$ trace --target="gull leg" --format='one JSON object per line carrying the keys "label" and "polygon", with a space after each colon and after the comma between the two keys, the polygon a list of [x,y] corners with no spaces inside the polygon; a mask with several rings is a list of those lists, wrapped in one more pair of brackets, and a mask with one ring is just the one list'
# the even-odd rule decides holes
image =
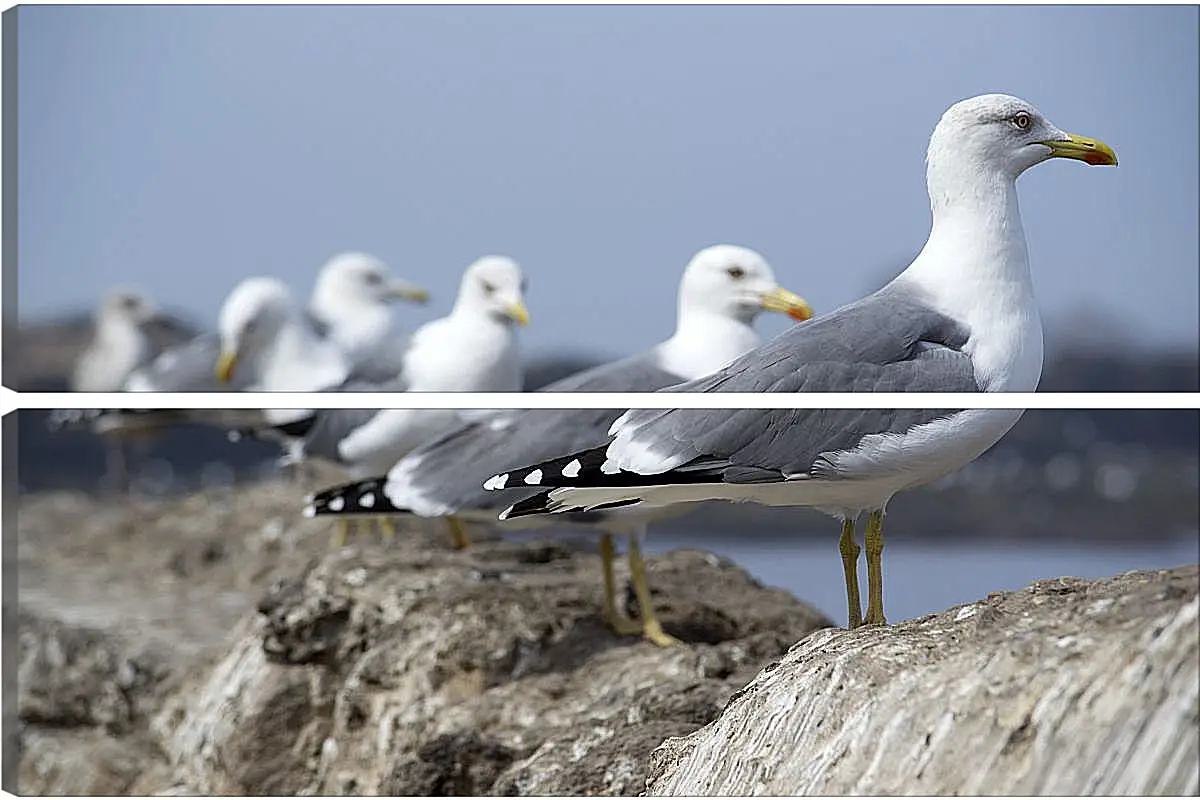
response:
{"label": "gull leg", "polygon": [[394,540],[397,532],[396,526],[390,517],[381,516],[376,518],[377,523],[381,533],[383,541],[390,543]]}
{"label": "gull leg", "polygon": [[456,550],[465,550],[470,546],[471,542],[465,528],[460,520],[452,516],[445,517],[450,532],[452,548]]}
{"label": "gull leg", "polygon": [[336,522],[334,532],[331,538],[331,547],[335,549],[339,549],[346,546],[349,535],[353,529],[356,529],[356,521],[343,517],[339,517]]}
{"label": "gull leg", "polygon": [[603,568],[605,592],[603,614],[603,619],[607,627],[618,635],[631,635],[640,634],[644,631],[642,624],[628,617],[617,608],[616,597],[616,585],[613,566],[615,547],[612,534],[605,533],[601,539],[599,547]]}
{"label": "gull leg", "polygon": [[646,579],[644,562],[642,556],[639,535],[629,535],[629,545],[628,560],[643,622],[642,631],[643,638],[659,646],[681,645],[682,642],[664,631],[655,614],[649,589]]}
{"label": "gull leg", "polygon": [[852,518],[843,521],[842,533],[839,546],[843,562],[848,605],[848,629],[855,629],[863,624],[861,603],[857,567],[858,559],[861,549],[855,540],[855,522]]}
{"label": "gull leg", "polygon": [[882,530],[883,514],[882,510],[872,511],[868,519],[865,540],[865,545],[868,574],[868,608],[864,621],[864,625],[887,625],[884,614],[883,597],[882,553],[884,545]]}

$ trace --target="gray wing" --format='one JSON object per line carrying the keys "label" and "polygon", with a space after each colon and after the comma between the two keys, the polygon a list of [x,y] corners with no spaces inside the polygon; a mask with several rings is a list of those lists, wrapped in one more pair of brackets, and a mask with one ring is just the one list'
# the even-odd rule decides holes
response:
{"label": "gray wing", "polygon": [[313,415],[300,423],[306,425],[306,429],[295,428],[291,426],[278,426],[275,431],[285,434],[292,432],[297,433],[303,441],[303,451],[306,456],[315,456],[337,463],[341,463],[338,449],[341,442],[361,426],[367,423],[379,413],[379,409],[331,409],[318,411]]}
{"label": "gray wing", "polygon": [[[379,413],[379,409],[322,409],[311,411],[288,423],[240,430],[241,434],[301,443],[305,455],[319,457],[339,463],[338,448],[340,442]],[[390,380],[375,382],[358,379],[352,374],[347,380],[338,385],[321,390],[325,392],[343,393],[354,392],[404,392],[404,380],[400,377],[394,377]]]}
{"label": "gray wing", "polygon": [[147,340],[151,358],[169,349],[182,346],[201,334],[196,328],[174,317],[160,314],[139,323],[138,327]]}
{"label": "gray wing", "polygon": [[[485,491],[482,484],[491,475],[514,463],[526,464],[566,453],[598,446],[607,442],[609,428],[623,409],[530,409],[501,415],[461,426],[409,455],[405,460],[413,467],[412,486],[422,495],[457,509],[485,509],[506,505],[513,500],[513,493],[499,494]],[[559,392],[653,391],[679,382],[679,377],[660,368],[652,353],[645,353],[577,373],[543,387],[540,391]],[[403,507],[405,498],[388,495],[391,502]]]}
{"label": "gray wing", "polygon": [[[964,325],[931,309],[903,287],[894,285],[823,317],[792,328],[710,376],[673,387],[672,391],[703,392],[980,392],[970,357],[961,350],[970,335]],[[852,448],[868,434],[899,433],[952,413],[954,409],[853,409],[711,410],[630,410],[623,425],[624,435],[661,459],[654,483],[671,482],[751,482],[780,480],[783,475],[819,473],[828,466],[821,455]],[[541,487],[572,486],[641,485],[645,477],[624,471],[610,474],[601,471],[609,441],[600,446],[540,463],[509,461],[534,465],[509,471],[508,486],[521,486],[525,476],[538,469]],[[582,464],[571,477],[562,476],[562,467],[577,458]]]}
{"label": "gray wing", "polygon": [[318,315],[311,310],[306,308],[301,313],[301,320],[316,337],[323,339],[328,338],[331,330],[332,326],[329,322]]}
{"label": "gray wing", "polygon": [[386,391],[406,391],[407,383],[404,377],[404,366],[407,353],[411,345],[411,337],[406,336],[388,342],[380,347],[369,361],[355,365],[348,379],[348,383],[364,387],[357,389],[346,389],[342,391],[384,391],[381,389],[365,388],[386,383],[389,387]]}
{"label": "gray wing", "polygon": [[215,370],[220,351],[219,337],[214,332],[201,335],[182,345],[163,351],[148,364],[135,371],[127,382],[127,386],[135,389],[168,392],[202,392],[239,391],[246,388],[248,380],[236,373],[229,384],[221,384],[216,378]]}

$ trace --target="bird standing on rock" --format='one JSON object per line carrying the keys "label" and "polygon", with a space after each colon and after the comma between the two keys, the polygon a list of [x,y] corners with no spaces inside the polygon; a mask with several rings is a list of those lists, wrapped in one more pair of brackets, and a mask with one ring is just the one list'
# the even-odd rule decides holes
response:
{"label": "bird standing on rock", "polygon": [[[1042,329],[1034,295],[1015,181],[1028,168],[1055,157],[1097,165],[1116,165],[1114,150],[1099,141],[1061,131],[1030,103],[1010,95],[988,94],[961,101],[946,111],[929,139],[926,182],[934,221],[925,247],[907,269],[876,293],[786,332],[710,376],[672,389],[690,392],[979,392],[1034,391],[1042,371]],[[1004,436],[1024,412],[1006,409],[925,409],[705,410],[629,410],[614,423],[606,444],[502,472],[488,481],[488,488],[539,486],[548,490],[505,509],[500,519],[601,510],[664,508],[711,499],[816,508],[843,521],[840,547],[845,573],[849,625],[885,624],[882,564],[884,511],[894,493],[928,484],[974,460]],[[866,511],[867,612],[862,616],[857,569],[860,549],[854,535],[855,521]]]}
{"label": "bird standing on rock", "polygon": [[[451,528],[456,546],[467,544],[462,521],[494,521],[503,500],[480,486],[484,478],[516,457],[531,460],[555,455],[560,451],[601,444],[620,409],[535,409],[509,412],[466,423],[404,457],[384,475],[326,489],[312,497],[305,513],[312,516],[403,515],[443,518]],[[700,250],[687,265],[679,285],[675,333],[667,340],[642,353],[572,375],[542,388],[551,392],[651,391],[713,372],[760,342],[753,323],[763,311],[783,313],[801,322],[813,316],[805,299],[779,286],[770,265],[757,253],[741,246],[719,245]],[[602,531],[600,547],[603,562],[605,594],[604,620],[615,633],[638,634],[663,645],[674,640],[662,630],[649,600],[639,542],[630,540],[629,563],[641,610],[641,622],[632,621],[616,609],[613,533],[627,533],[644,522],[596,513],[566,520]],[[502,526],[518,529],[543,520],[525,520]]]}

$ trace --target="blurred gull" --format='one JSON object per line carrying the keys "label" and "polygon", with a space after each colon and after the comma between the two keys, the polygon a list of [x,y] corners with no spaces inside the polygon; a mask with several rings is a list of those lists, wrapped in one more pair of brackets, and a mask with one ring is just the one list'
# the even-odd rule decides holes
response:
{"label": "blurred gull", "polygon": [[428,303],[429,295],[425,289],[393,276],[383,262],[367,253],[350,252],[336,256],[327,263],[319,273],[309,305],[310,315],[326,328],[328,338],[341,349],[353,366],[357,368],[378,357],[394,343],[392,305],[397,299],[420,304]]}
{"label": "blurred gull", "polygon": [[[312,320],[298,309],[286,284],[272,277],[253,277],[242,280],[226,298],[219,314],[214,357],[197,358],[196,340],[183,346],[189,360],[181,365],[171,361],[172,350],[157,358],[159,385],[145,388],[135,380],[130,380],[131,391],[209,391],[197,373],[207,372],[218,386],[229,386],[252,391],[317,391],[341,385],[350,374],[350,366],[343,352],[314,326]],[[192,422],[239,430],[255,430],[290,422],[309,412],[290,409],[251,409],[235,410],[200,408],[177,410],[152,409],[60,410],[50,417],[51,427],[72,427],[87,422],[96,433],[144,431]]]}
{"label": "blurred gull", "polygon": [[[515,411],[467,423],[403,458],[384,476],[334,487],[314,495],[305,513],[310,516],[414,513],[424,517],[446,517],[458,548],[467,544],[460,520],[496,522],[497,512],[512,499],[484,491],[483,480],[513,462],[526,463],[605,443],[608,429],[621,410],[587,409]],[[541,391],[652,391],[710,373],[759,344],[753,323],[762,310],[781,312],[803,321],[812,313],[805,300],[779,286],[769,265],[758,253],[742,247],[719,245],[700,251],[687,265],[679,285],[675,334],[640,354],[580,372],[545,387]],[[604,619],[618,633],[638,633],[662,644],[667,640],[642,593],[644,585],[640,549],[631,541],[629,560],[642,611],[642,623],[633,622],[617,611],[612,568],[612,533],[629,533],[633,528],[627,519],[599,513],[571,521],[593,525],[603,531],[601,543],[605,582]],[[524,527],[545,518],[515,520],[512,527]]]}
{"label": "blurred gull", "polygon": [[[324,265],[317,278],[307,313],[292,314],[294,324],[308,329],[308,341],[331,344],[341,350],[343,358],[351,368],[365,367],[394,344],[397,338],[392,327],[391,305],[398,299],[421,303],[427,302],[428,295],[423,289],[392,276],[383,261],[367,254],[354,252],[338,255]],[[221,335],[211,332],[163,353],[151,364],[133,375],[126,386],[129,391],[200,391],[245,390],[250,388],[248,372],[230,373],[224,382],[217,377],[217,362],[221,355]],[[226,299],[226,305],[248,292],[256,291],[239,284]],[[303,352],[292,352],[289,358],[303,358]],[[320,388],[303,381],[305,390]],[[284,388],[267,386],[260,390]]]}
{"label": "blurred gull", "polygon": [[94,327],[91,341],[76,362],[70,383],[70,390],[80,392],[113,392],[121,390],[129,376],[153,356],[153,348],[145,326],[158,316],[158,310],[144,294],[131,289],[120,288],[112,291],[103,299],[94,319]]}
{"label": "blurred gull", "polygon": [[[456,302],[450,313],[417,329],[403,353],[401,373],[394,379],[378,384],[353,380],[337,388],[342,391],[520,392],[523,378],[515,326],[530,322],[525,303],[526,280],[519,263],[505,256],[485,256],[468,267],[463,276]],[[341,467],[352,479],[381,474],[405,454],[462,421],[465,416],[487,416],[489,412],[425,409],[335,409],[312,411],[307,418],[276,429],[277,434],[293,438],[292,458],[316,457]]]}
{"label": "blurred gull", "polygon": [[[337,255],[322,267],[306,312],[296,307],[290,290],[278,279],[265,277],[249,277],[235,286],[222,304],[218,332],[204,334],[167,351],[131,374],[124,384],[126,391],[205,392],[229,390],[287,391],[315,391],[340,386],[358,368],[364,376],[394,376],[398,368],[383,356],[404,346],[391,329],[391,304],[398,299],[424,303],[429,297],[423,289],[392,276],[384,263],[369,254],[354,252]],[[51,414],[51,428],[88,426],[97,433],[119,433],[169,427],[190,422],[208,424],[245,433],[294,420],[308,412],[288,410],[92,410],[64,409]]]}
{"label": "blurred gull", "polygon": [[[1033,391],[1042,368],[1042,330],[1035,303],[1015,183],[1022,171],[1057,156],[1096,165],[1116,165],[1116,156],[1106,144],[1062,132],[1026,101],[994,93],[959,102],[945,113],[929,139],[926,179],[934,220],[926,245],[908,268],[880,291],[802,326],[794,327],[709,377],[677,387],[690,392],[935,391]],[[712,499],[815,508],[844,521],[841,543],[850,626],[885,623],[882,592],[882,523],[886,504],[894,493],[932,482],[972,461],[998,441],[1020,418],[1022,410],[675,410],[629,410],[613,424],[607,443],[496,474],[489,487],[555,487],[506,509],[501,518],[619,508],[653,509]],[[867,512],[868,609],[861,615],[854,525],[862,512]]]}
{"label": "blurred gull", "polygon": [[[91,341],[76,362],[70,382],[70,390],[80,392],[119,392],[131,374],[154,356],[154,348],[146,326],[158,318],[158,309],[143,293],[127,288],[117,288],[108,293],[96,313]],[[123,436],[105,437],[106,476],[118,491],[129,486],[126,446]]]}

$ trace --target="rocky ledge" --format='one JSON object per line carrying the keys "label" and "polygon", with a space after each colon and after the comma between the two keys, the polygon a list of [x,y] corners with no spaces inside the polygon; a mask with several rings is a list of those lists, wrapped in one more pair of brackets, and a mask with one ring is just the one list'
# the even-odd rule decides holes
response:
{"label": "rocky ledge", "polygon": [[17,789],[26,794],[436,794],[1138,793],[1197,793],[1199,643],[1197,567],[1127,574],[1096,582],[1062,578],[885,629],[843,630],[788,593],[761,586],[734,564],[706,553],[680,550],[648,560],[663,625],[690,645],[669,650],[610,634],[600,622],[601,579],[597,555],[553,540],[482,538],[469,552],[451,552],[442,529],[405,532],[388,544],[362,538],[343,550],[328,550],[324,526],[295,517],[295,488],[261,486],[220,497],[199,495],[142,507],[102,507],[69,494],[23,498],[17,514],[19,583],[17,655],[18,727]]}

